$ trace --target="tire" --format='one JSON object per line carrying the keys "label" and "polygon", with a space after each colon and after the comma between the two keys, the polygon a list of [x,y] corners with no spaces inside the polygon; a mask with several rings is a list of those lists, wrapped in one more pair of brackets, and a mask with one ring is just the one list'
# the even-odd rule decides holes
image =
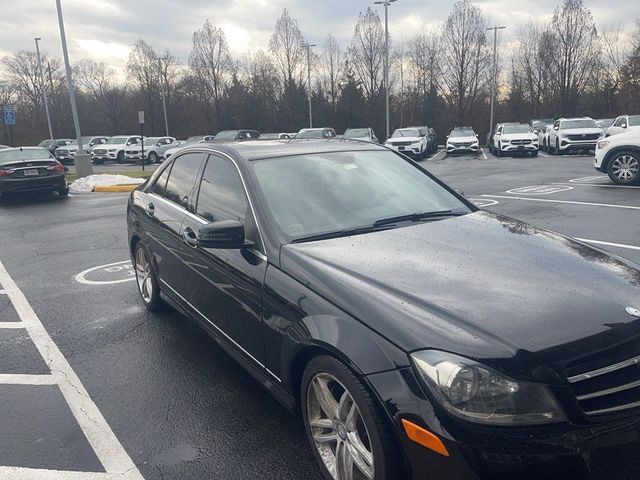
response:
{"label": "tire", "polygon": [[[343,480],[347,476],[336,471],[339,456],[345,459],[338,452],[345,454],[352,459],[351,464],[352,472],[361,474],[366,469],[374,480],[397,480],[405,478],[403,465],[398,450],[398,445],[385,414],[367,387],[353,372],[337,359],[327,356],[318,356],[309,362],[303,374],[300,394],[302,415],[309,443],[325,480]],[[325,440],[330,436],[331,440],[317,443],[315,439],[321,437]],[[352,452],[361,452],[354,456]],[[337,408],[342,404],[343,409]]]}
{"label": "tire", "polygon": [[537,150],[536,150],[531,153],[531,157],[534,158],[538,156],[539,151]]}
{"label": "tire", "polygon": [[556,140],[556,144],[554,152],[554,155],[559,156],[561,155],[561,152],[559,146],[559,142],[560,141]]}
{"label": "tire", "polygon": [[496,149],[496,155],[497,157],[501,157],[503,156],[500,144],[499,143]]}
{"label": "tire", "polygon": [[608,163],[607,168],[607,173],[612,181],[618,184],[625,185],[640,183],[640,155],[637,151],[631,150],[621,150],[614,155]]}
{"label": "tire", "polygon": [[161,298],[159,285],[157,277],[150,260],[150,255],[140,240],[135,246],[134,255],[134,268],[138,290],[146,309],[152,312],[159,312],[167,309],[167,305]]}
{"label": "tire", "polygon": [[118,164],[122,164],[125,163],[124,153],[125,152],[121,151],[117,153],[116,161]]}
{"label": "tire", "polygon": [[97,165],[102,165],[104,162],[104,160],[94,160],[93,163]]}
{"label": "tire", "polygon": [[55,191],[57,192],[59,197],[68,197],[69,192],[69,188],[63,188],[65,189],[60,189]]}
{"label": "tire", "polygon": [[157,163],[159,162],[159,158],[156,152],[153,151],[149,153],[147,157],[148,163],[153,164]]}

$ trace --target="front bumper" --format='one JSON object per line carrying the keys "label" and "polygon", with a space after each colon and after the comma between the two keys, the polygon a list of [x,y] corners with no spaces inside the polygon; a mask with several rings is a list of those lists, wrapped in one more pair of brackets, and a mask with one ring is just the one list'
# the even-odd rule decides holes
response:
{"label": "front bumper", "polygon": [[4,177],[0,178],[0,196],[11,194],[27,192],[64,190],[67,186],[64,172],[59,174],[50,175],[38,177],[18,178]]}
{"label": "front bumper", "polygon": [[501,149],[503,153],[510,154],[514,154],[521,153],[519,154],[533,153],[538,151],[539,147],[538,143],[522,144],[501,144]]}
{"label": "front bumper", "polygon": [[117,157],[117,152],[109,152],[102,154],[92,153],[92,161],[104,161],[115,160]]}
{"label": "front bumper", "polygon": [[587,141],[572,141],[561,138],[559,146],[561,151],[566,151],[589,150],[595,150],[596,145],[599,140]]}
{"label": "front bumper", "polygon": [[[405,456],[405,460],[412,479],[441,478],[461,480],[477,480],[481,479],[502,480],[556,479],[561,480],[577,479],[622,478],[631,480],[640,478],[640,416],[636,415],[610,421],[580,425],[568,422],[534,427],[490,427],[472,424],[456,419],[436,408],[426,399],[418,382],[410,368],[370,375],[367,378],[388,412]],[[401,424],[402,417],[422,426],[441,438],[449,453],[449,457],[443,456],[408,439]],[[632,476],[625,472],[636,472]]]}
{"label": "front bumper", "polygon": [[411,156],[416,157],[423,155],[425,151],[422,145],[418,144],[404,145],[399,145],[387,144],[386,146],[400,153]]}
{"label": "front bumper", "polygon": [[446,152],[449,154],[463,154],[467,153],[478,154],[479,152],[479,144],[467,146],[458,146],[450,144],[446,144]]}

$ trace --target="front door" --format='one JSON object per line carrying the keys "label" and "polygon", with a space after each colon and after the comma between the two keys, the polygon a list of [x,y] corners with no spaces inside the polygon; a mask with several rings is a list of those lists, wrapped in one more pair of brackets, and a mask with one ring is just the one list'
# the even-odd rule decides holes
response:
{"label": "front door", "polygon": [[[203,171],[193,208],[194,215],[184,218],[182,233],[185,240],[182,245],[182,256],[188,288],[188,300],[200,318],[257,366],[262,368],[264,363],[264,352],[262,330],[262,289],[267,266],[266,258],[262,253],[262,246],[239,172],[231,161],[215,155],[210,155]],[[216,249],[194,246],[193,242],[202,224],[221,220],[240,220],[245,226],[246,237],[257,245],[252,249]]]}

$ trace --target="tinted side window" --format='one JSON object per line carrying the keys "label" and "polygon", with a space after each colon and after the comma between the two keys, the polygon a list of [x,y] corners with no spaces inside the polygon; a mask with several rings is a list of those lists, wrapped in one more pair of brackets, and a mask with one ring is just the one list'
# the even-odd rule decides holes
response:
{"label": "tinted side window", "polygon": [[164,170],[159,176],[151,188],[149,193],[154,193],[160,196],[164,196],[166,183],[171,169],[171,164],[164,169]]}
{"label": "tinted side window", "polygon": [[188,209],[188,197],[193,188],[196,178],[199,169],[202,161],[203,155],[199,153],[188,153],[177,158],[173,163],[166,187],[164,197],[168,200],[172,201]]}
{"label": "tinted side window", "polygon": [[218,157],[210,156],[204,171],[200,186],[196,210],[198,215],[210,221],[229,220],[244,220],[247,208],[247,200],[241,179],[235,167],[228,161]]}

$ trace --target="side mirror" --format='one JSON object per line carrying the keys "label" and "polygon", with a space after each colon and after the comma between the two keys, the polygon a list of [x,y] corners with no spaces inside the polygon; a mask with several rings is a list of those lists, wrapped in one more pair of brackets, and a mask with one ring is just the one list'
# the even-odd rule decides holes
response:
{"label": "side mirror", "polygon": [[209,223],[201,227],[197,235],[197,245],[204,248],[231,249],[249,248],[253,246],[253,243],[245,239],[245,233],[243,224],[236,220],[223,220]]}
{"label": "side mirror", "polygon": [[553,129],[557,131],[559,130],[559,126],[554,126]]}
{"label": "side mirror", "polygon": [[621,127],[626,129],[627,128],[627,124],[625,123],[624,122],[621,126]]}

